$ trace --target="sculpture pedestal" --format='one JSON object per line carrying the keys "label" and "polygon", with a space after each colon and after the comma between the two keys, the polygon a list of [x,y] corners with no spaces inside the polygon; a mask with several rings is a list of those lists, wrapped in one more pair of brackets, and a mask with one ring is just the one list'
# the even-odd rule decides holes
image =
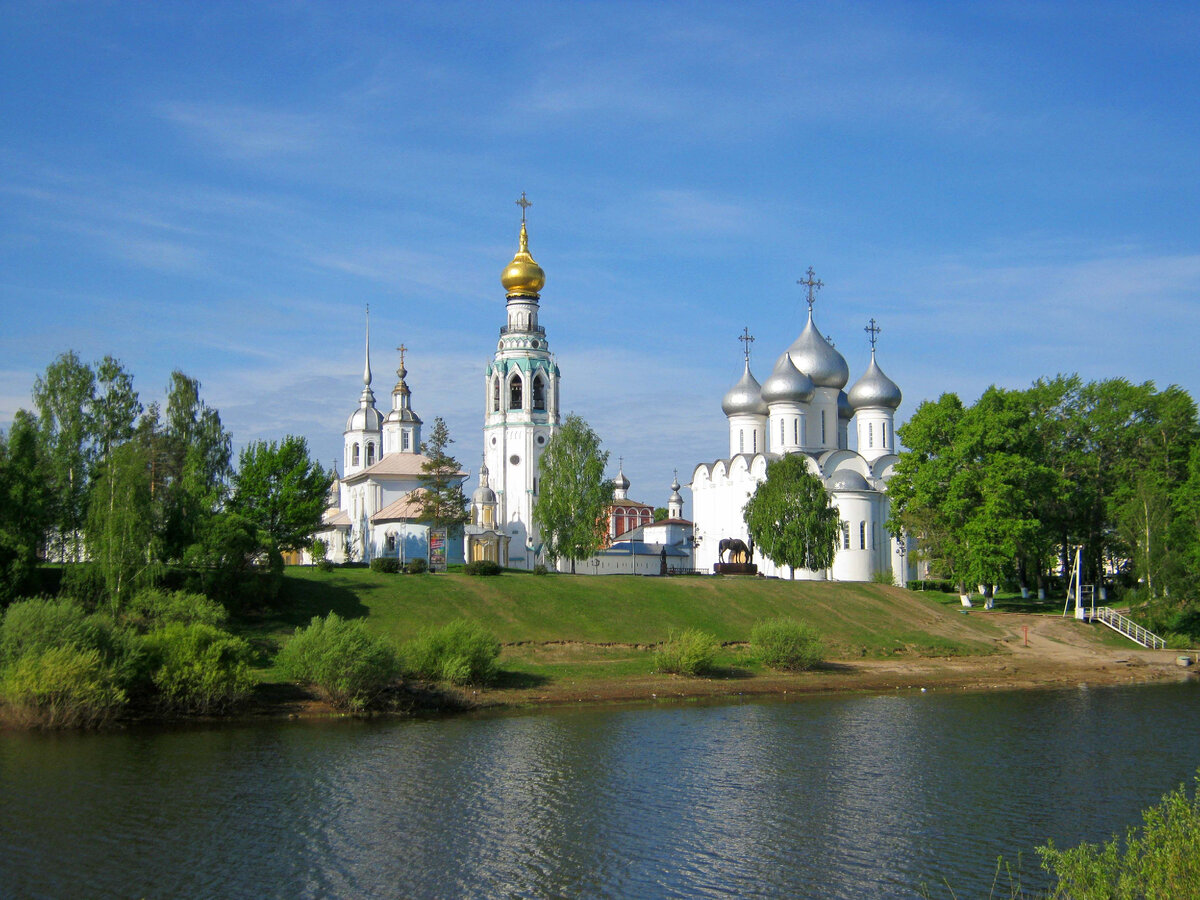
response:
{"label": "sculpture pedestal", "polygon": [[757,575],[757,566],[752,563],[718,563],[714,565],[714,573],[721,575],[747,575],[752,576]]}

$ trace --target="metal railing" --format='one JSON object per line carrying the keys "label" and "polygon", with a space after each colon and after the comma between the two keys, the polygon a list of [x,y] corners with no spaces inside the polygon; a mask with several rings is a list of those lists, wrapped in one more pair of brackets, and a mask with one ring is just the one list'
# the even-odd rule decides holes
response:
{"label": "metal railing", "polygon": [[1166,644],[1165,640],[1147,629],[1109,607],[1093,607],[1091,618],[1102,623],[1146,648],[1153,649],[1165,649]]}

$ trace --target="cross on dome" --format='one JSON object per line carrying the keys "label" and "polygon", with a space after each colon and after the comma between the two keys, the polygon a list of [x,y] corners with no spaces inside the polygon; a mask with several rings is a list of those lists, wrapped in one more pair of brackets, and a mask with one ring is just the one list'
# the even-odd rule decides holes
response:
{"label": "cross on dome", "polygon": [[823,282],[814,278],[814,268],[810,265],[806,273],[807,277],[805,280],[798,280],[797,284],[807,287],[807,295],[806,299],[808,306],[810,317],[812,313],[812,308],[816,298],[816,293],[823,286]]}
{"label": "cross on dome", "polygon": [[738,340],[744,344],[744,356],[747,363],[749,362],[750,350],[750,344],[754,342],[755,338],[749,333],[748,326],[744,328],[742,335],[738,337]]}
{"label": "cross on dome", "polygon": [[876,321],[873,317],[869,320],[869,324],[863,329],[868,333],[871,346],[872,355],[874,354],[878,336],[882,329],[877,325]]}
{"label": "cross on dome", "polygon": [[517,205],[522,208],[522,224],[525,224],[526,220],[526,210],[532,205],[531,201],[528,201],[526,197],[526,192],[523,191],[519,200],[515,201]]}

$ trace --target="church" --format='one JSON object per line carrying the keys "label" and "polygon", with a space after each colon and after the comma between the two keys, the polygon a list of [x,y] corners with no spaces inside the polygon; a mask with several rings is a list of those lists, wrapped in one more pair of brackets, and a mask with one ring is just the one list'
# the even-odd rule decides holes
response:
{"label": "church", "polygon": [[[870,363],[848,392],[849,368],[845,359],[818,330],[812,314],[816,293],[823,286],[810,267],[803,285],[807,287],[808,321],[800,335],[779,355],[769,375],[761,385],[751,372],[749,347],[754,338],[744,329],[744,372],[723,398],[722,408],[728,423],[729,457],[695,466],[691,482],[696,567],[705,572],[721,561],[721,540],[736,539],[751,544],[742,508],[766,476],[767,463],[788,454],[803,454],[808,470],[822,479],[841,520],[834,562],[829,570],[813,571],[778,566],[755,549],[752,560],[762,575],[813,580],[869,581],[886,572],[897,585],[914,576],[906,542],[890,535],[885,527],[891,511],[886,489],[896,461],[894,415],[902,400],[901,389],[885,375],[876,360],[876,342],[880,331],[873,318],[867,327],[871,348]],[[853,424],[858,451],[849,448],[849,433]]]}

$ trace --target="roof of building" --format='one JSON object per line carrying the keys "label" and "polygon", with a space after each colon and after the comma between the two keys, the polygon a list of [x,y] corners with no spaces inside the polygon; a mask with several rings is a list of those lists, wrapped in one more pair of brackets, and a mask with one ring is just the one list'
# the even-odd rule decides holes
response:
{"label": "roof of building", "polygon": [[343,510],[333,507],[326,510],[322,516],[322,524],[325,526],[344,526],[348,527],[352,524],[348,514]]}
{"label": "roof of building", "polygon": [[675,546],[668,545],[650,544],[637,540],[618,542],[607,549],[599,551],[597,555],[631,555],[631,547],[633,556],[660,556],[665,548],[666,556],[686,558],[689,554]]}
{"label": "roof of building", "polygon": [[422,498],[425,493],[424,489],[418,488],[395,501],[377,512],[371,516],[371,523],[380,523],[390,521],[411,520],[420,518],[420,513]]}
{"label": "roof of building", "polygon": [[[429,461],[428,457],[418,453],[394,452],[386,455],[373,465],[359,472],[343,477],[343,481],[347,483],[357,482],[369,477],[404,476],[418,476],[422,474],[422,465]],[[467,475],[465,471],[460,471],[455,474],[465,479]]]}

